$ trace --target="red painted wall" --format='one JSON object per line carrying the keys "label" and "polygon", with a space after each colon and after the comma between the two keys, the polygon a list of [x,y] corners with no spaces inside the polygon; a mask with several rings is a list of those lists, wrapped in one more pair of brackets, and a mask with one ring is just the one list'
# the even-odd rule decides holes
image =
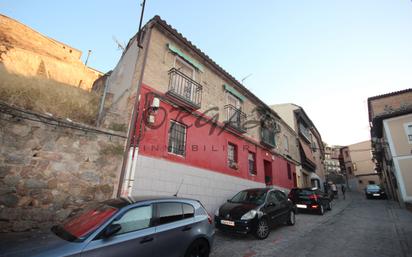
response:
{"label": "red painted wall", "polygon": [[[160,107],[156,112],[152,113],[155,117],[155,123],[152,125],[142,122],[143,117],[142,112],[149,113],[147,106],[153,101],[154,95],[149,92],[155,92],[163,97],[168,97],[157,92],[143,84],[141,92],[141,99],[139,109],[139,117],[136,128],[136,136],[142,135],[139,145],[139,154],[147,156],[165,159],[171,161],[206,169],[258,182],[264,183],[265,179],[263,164],[264,159],[272,162],[273,184],[287,188],[293,187],[293,175],[290,181],[287,175],[287,161],[279,156],[273,155],[268,151],[261,147],[251,143],[245,140],[241,137],[225,131],[221,132],[221,128],[217,127],[213,133],[210,133],[212,127],[209,123],[201,127],[195,127],[197,117],[183,112],[179,114],[172,106],[164,101],[160,100]],[[170,120],[175,120],[187,126],[186,145],[186,153],[184,157],[172,154],[167,151],[168,137],[168,132],[170,125]],[[239,168],[236,170],[227,166],[227,145],[229,142],[238,146],[238,162]],[[248,151],[256,153],[256,159],[257,175],[250,175],[248,171]],[[292,174],[295,171],[295,165],[291,163]],[[205,120],[199,123],[205,124]]]}

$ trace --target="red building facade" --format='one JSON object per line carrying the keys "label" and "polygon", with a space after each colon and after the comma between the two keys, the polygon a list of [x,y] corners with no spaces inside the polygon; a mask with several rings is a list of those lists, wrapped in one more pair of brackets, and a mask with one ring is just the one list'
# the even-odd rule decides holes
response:
{"label": "red building facade", "polygon": [[136,116],[136,121],[130,128],[130,153],[121,178],[123,194],[144,195],[173,195],[178,191],[179,195],[201,200],[209,211],[213,211],[222,203],[239,191],[247,188],[271,186],[286,190],[296,186],[296,167],[299,163],[298,151],[292,151],[296,144],[296,138],[281,133],[289,130],[277,114],[179,33],[158,17],[155,17],[144,26],[143,50],[137,47],[137,36],[131,39],[121,59],[107,81],[107,92],[111,100],[111,112],[107,113],[105,123],[115,120],[120,122]]}

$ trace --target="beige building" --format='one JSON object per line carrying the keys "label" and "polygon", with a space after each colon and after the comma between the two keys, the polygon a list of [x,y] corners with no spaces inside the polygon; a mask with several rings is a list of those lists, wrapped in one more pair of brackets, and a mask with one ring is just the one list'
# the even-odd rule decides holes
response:
{"label": "beige building", "polygon": [[383,182],[388,192],[393,199],[398,201],[403,205],[406,203],[412,204],[412,109],[412,89],[405,90],[372,97],[368,99],[369,119],[371,126],[371,134],[374,159],[376,163],[377,169],[382,175]]}
{"label": "beige building", "polygon": [[345,169],[347,172],[347,178],[350,189],[359,191],[363,191],[368,184],[380,184],[379,174],[376,172],[375,165],[372,154],[371,143],[370,141],[364,141],[358,143],[347,146],[343,148],[343,156],[345,165]]}
{"label": "beige building", "polygon": [[297,185],[300,187],[308,187],[312,186],[321,188],[325,182],[324,159],[324,146],[320,134],[303,109],[303,108],[294,104],[289,103],[285,104],[272,105],[271,108],[276,111],[279,115],[294,131],[297,135],[297,144],[299,148],[300,158],[300,164],[297,168]]}
{"label": "beige building", "polygon": [[101,76],[101,72],[84,65],[81,60],[82,52],[68,45],[48,37],[17,21],[6,16],[0,14],[0,64],[7,72],[27,76],[38,76],[81,88],[86,90],[90,90],[95,80]]}

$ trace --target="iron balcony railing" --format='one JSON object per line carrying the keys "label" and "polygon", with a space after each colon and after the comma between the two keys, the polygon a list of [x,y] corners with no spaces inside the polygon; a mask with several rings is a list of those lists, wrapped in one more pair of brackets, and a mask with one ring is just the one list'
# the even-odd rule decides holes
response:
{"label": "iron balcony railing", "polygon": [[246,119],[246,114],[239,109],[232,105],[229,104],[224,106],[226,118],[225,123],[232,128],[233,128],[239,132],[243,133],[247,132],[244,126]]}
{"label": "iron balcony railing", "polygon": [[167,94],[168,94],[174,97],[195,109],[199,109],[201,106],[202,90],[202,86],[191,78],[186,75],[173,67],[169,72],[169,84]]}

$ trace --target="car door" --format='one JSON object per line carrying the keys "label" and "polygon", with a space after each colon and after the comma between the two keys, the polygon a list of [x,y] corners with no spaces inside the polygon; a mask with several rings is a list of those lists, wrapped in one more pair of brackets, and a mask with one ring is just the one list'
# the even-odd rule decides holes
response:
{"label": "car door", "polygon": [[327,208],[328,202],[330,201],[328,196],[322,191],[320,190],[316,190],[315,192],[317,196],[318,200],[319,198],[320,204],[321,204],[325,207],[323,208]]}
{"label": "car door", "polygon": [[285,221],[288,216],[289,218],[290,205],[288,202],[287,197],[283,192],[279,191],[275,191],[275,195],[279,203],[280,208],[279,213],[278,222],[281,222]]}
{"label": "car door", "polygon": [[189,204],[178,202],[166,202],[162,203],[156,203],[156,210],[157,224],[155,228],[158,248],[157,246],[154,256],[161,257],[165,256],[172,257],[178,257],[183,256],[190,243],[195,239],[194,234],[197,231],[193,228],[194,216],[194,207]]}
{"label": "car door", "polygon": [[266,202],[264,209],[264,211],[267,215],[269,219],[269,223],[271,224],[275,224],[277,218],[280,214],[281,207],[279,202],[276,197],[275,192],[276,191],[270,191],[267,197]]}
{"label": "car door", "polygon": [[153,205],[146,205],[130,209],[123,213],[120,213],[108,227],[112,224],[119,224],[121,227],[120,231],[106,238],[102,237],[98,237],[91,241],[82,251],[82,257],[107,257],[130,256],[148,257],[153,256],[156,241],[154,237],[155,229],[152,225],[153,211]]}

